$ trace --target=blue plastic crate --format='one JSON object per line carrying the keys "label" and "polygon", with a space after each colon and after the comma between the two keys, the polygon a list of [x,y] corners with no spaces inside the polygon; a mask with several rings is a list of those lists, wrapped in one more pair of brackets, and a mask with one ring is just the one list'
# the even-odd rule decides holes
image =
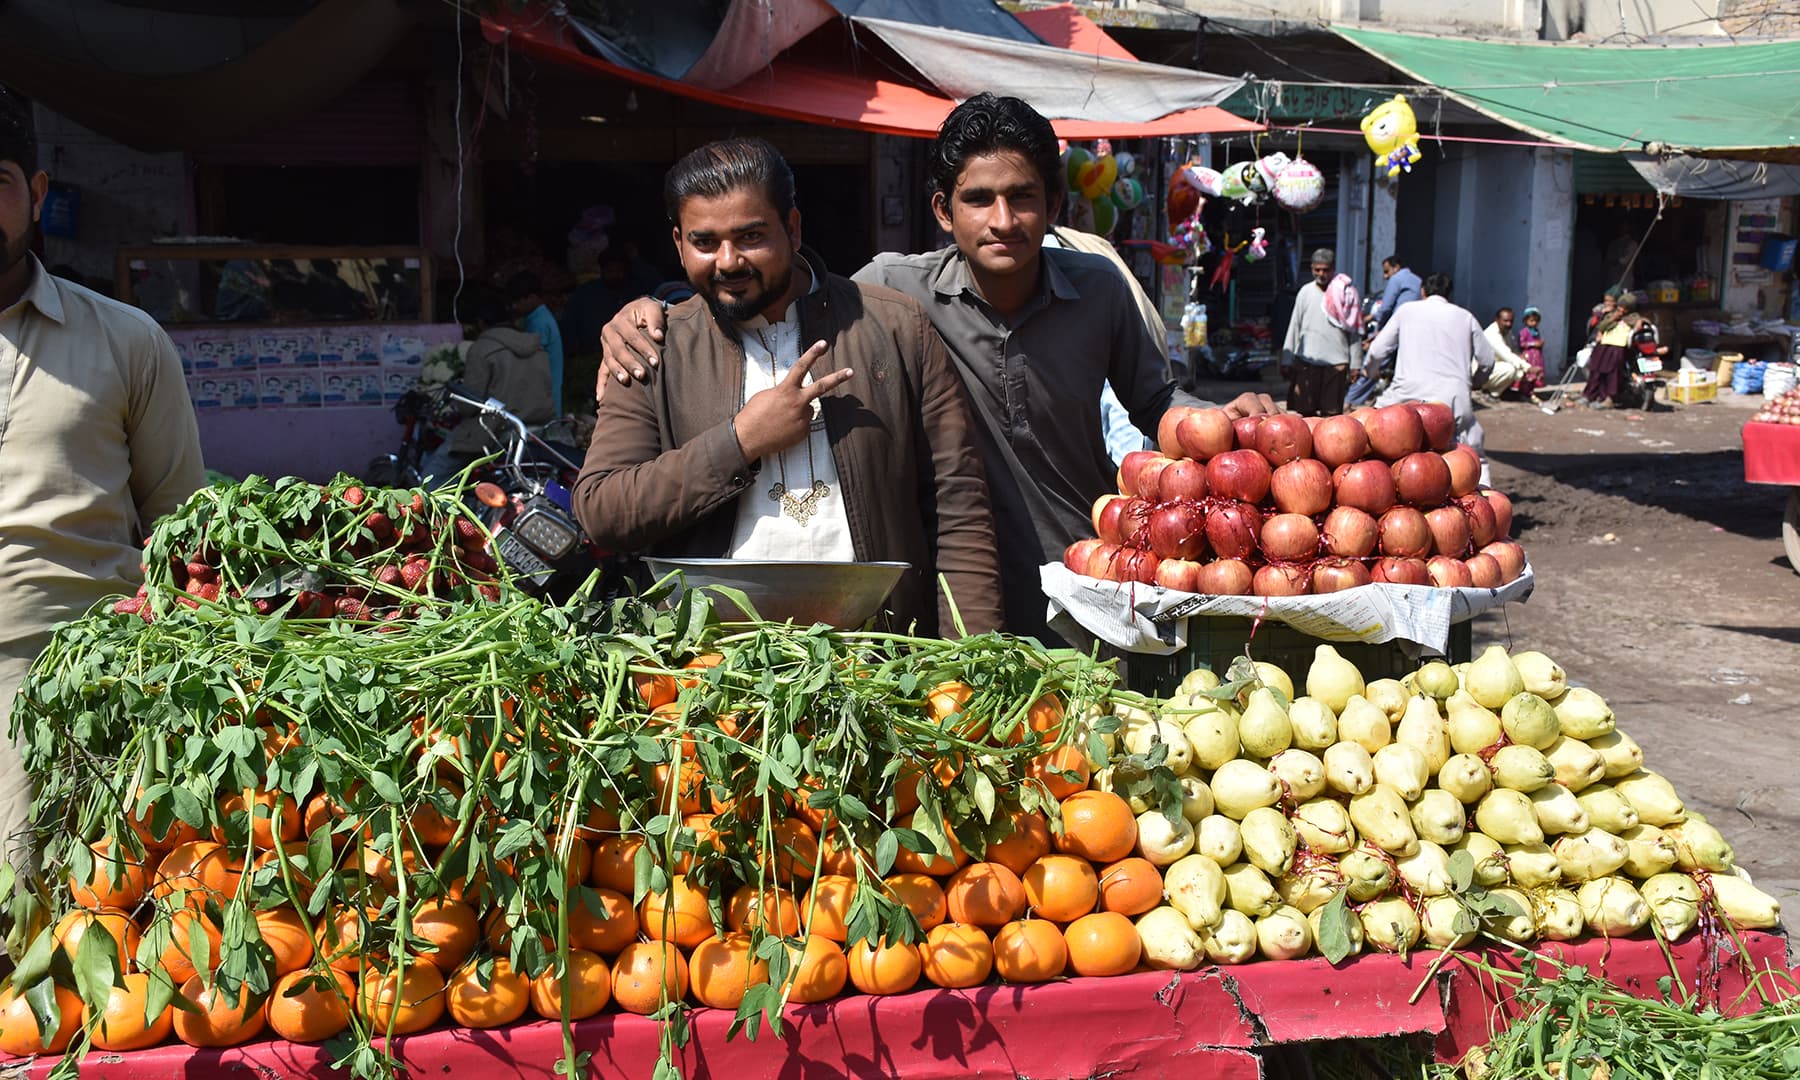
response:
{"label": "blue plastic crate", "polygon": [[1800,245],[1800,238],[1772,235],[1765,238],[1762,245],[1759,263],[1762,268],[1778,272],[1788,272],[1793,268],[1797,249]]}

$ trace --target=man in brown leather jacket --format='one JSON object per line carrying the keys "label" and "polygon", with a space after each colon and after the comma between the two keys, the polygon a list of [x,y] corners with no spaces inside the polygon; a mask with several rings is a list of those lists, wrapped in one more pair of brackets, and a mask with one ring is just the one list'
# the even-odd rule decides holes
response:
{"label": "man in brown leather jacket", "polygon": [[[606,394],[573,499],[586,531],[602,546],[675,555],[821,561],[901,560],[912,564],[886,604],[889,626],[950,634],[949,604],[936,587],[938,573],[945,575],[958,610],[971,633],[997,628],[1002,620],[995,533],[966,393],[925,310],[899,292],[830,275],[811,250],[803,251],[791,171],[775,149],[760,139],[732,139],[703,146],[676,164],[665,181],[665,198],[682,262],[697,296],[669,309],[665,347],[682,362],[660,367],[647,381]],[[833,370],[812,370],[827,355]]]}

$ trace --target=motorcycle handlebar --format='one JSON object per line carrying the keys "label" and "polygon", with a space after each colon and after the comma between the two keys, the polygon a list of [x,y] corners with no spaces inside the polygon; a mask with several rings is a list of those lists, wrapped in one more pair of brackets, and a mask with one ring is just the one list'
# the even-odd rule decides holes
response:
{"label": "motorcycle handlebar", "polygon": [[507,422],[516,430],[518,437],[514,442],[510,463],[514,468],[522,466],[526,447],[532,437],[524,421],[509,411],[500,399],[489,397],[484,399],[476,396],[472,390],[459,382],[453,381],[446,384],[444,388],[449,397],[463,404],[479,409],[482,414],[496,417]]}

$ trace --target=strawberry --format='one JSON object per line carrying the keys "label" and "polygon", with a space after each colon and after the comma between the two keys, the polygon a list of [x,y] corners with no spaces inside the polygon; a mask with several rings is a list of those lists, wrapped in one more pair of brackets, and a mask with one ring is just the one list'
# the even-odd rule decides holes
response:
{"label": "strawberry", "polygon": [[500,598],[500,590],[497,584],[484,583],[477,586],[478,593],[485,599],[491,601],[498,601]]}
{"label": "strawberry", "polygon": [[464,581],[463,577],[454,571],[446,570],[440,572],[438,576],[440,591],[446,592],[461,586]]}
{"label": "strawberry", "polygon": [[217,582],[206,582],[198,585],[192,591],[201,601],[216,602],[220,594],[220,588]]}
{"label": "strawberry", "polygon": [[260,615],[268,615],[274,608],[274,604],[269,600],[265,598],[256,598],[251,601],[253,609]]}
{"label": "strawberry", "polygon": [[143,610],[145,603],[144,599],[139,597],[132,597],[117,602],[113,607],[113,612],[117,614],[138,614]]}
{"label": "strawberry", "polygon": [[400,587],[406,584],[401,568],[390,564],[380,568],[377,574],[377,578],[382,584],[395,587]]}
{"label": "strawberry", "polygon": [[199,606],[199,601],[189,596],[184,595],[177,597],[177,602],[191,609],[197,609]]}
{"label": "strawberry", "polygon": [[186,571],[188,578],[191,582],[200,583],[215,581],[217,577],[217,570],[208,563],[197,561],[191,561],[186,564]]}
{"label": "strawberry", "polygon": [[395,529],[391,518],[387,514],[380,511],[375,511],[370,513],[365,522],[367,526],[378,540],[385,541],[391,540],[395,534]]}
{"label": "strawberry", "polygon": [[353,620],[363,620],[369,617],[368,609],[362,602],[352,597],[346,596],[338,598],[336,602],[336,614],[340,617]]}
{"label": "strawberry", "polygon": [[412,496],[410,505],[412,513],[421,515],[425,512],[426,506],[424,496],[418,492],[414,492]]}
{"label": "strawberry", "polygon": [[135,593],[135,597],[141,599],[147,598],[149,594],[149,589],[147,585],[140,585]]}
{"label": "strawberry", "polygon": [[428,560],[421,558],[409,558],[403,563],[401,570],[404,586],[411,591],[422,592],[429,587],[430,565]]}
{"label": "strawberry", "polygon": [[362,505],[367,495],[361,486],[352,485],[345,490],[343,498],[346,503],[353,507]]}
{"label": "strawberry", "polygon": [[460,546],[480,548],[485,546],[488,540],[487,536],[477,524],[468,518],[458,517],[454,524],[456,541]]}
{"label": "strawberry", "polygon": [[494,557],[486,551],[465,551],[461,557],[464,564],[472,574],[489,575],[496,571],[498,564]]}

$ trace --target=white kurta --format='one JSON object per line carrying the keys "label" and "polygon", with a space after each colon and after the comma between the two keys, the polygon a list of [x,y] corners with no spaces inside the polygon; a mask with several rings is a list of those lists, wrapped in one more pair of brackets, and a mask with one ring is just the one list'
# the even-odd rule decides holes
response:
{"label": "white kurta", "polygon": [[1393,381],[1376,403],[1378,407],[1412,400],[1450,403],[1456,418],[1458,438],[1481,453],[1485,436],[1475,418],[1471,393],[1471,362],[1479,372],[1493,368],[1494,355],[1479,323],[1471,313],[1438,295],[1404,305],[1396,310],[1369,348],[1370,357],[1379,362],[1398,352]]}
{"label": "white kurta", "polygon": [[[823,418],[813,421],[808,440],[763,459],[757,481],[739,498],[731,550],[732,559],[755,560],[854,561],[856,557],[839,477]],[[799,303],[791,303],[783,320],[772,324],[759,316],[739,326],[745,358],[745,400],[785,379],[800,356]],[[780,501],[769,494],[778,482],[796,499],[804,499],[818,481],[826,487],[804,523],[785,511]],[[804,382],[813,382],[810,371]]]}

